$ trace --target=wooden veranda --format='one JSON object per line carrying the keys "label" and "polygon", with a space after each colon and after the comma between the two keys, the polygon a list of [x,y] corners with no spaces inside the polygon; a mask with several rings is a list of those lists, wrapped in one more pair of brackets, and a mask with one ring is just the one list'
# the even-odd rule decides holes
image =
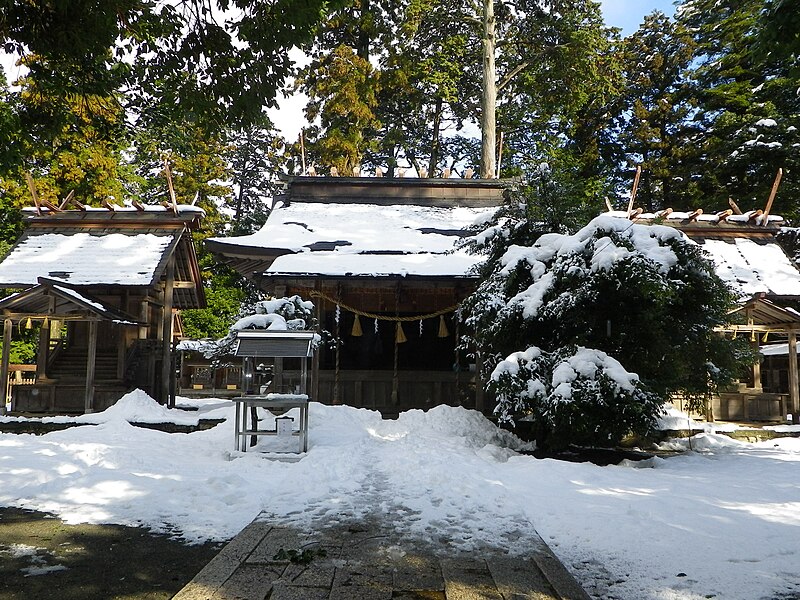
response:
{"label": "wooden veranda", "polygon": [[747,336],[756,351],[767,340],[776,341],[786,339],[788,343],[788,394],[765,392],[762,383],[761,361],[756,361],[748,378],[740,383],[737,390],[720,391],[718,405],[714,407],[713,415],[723,420],[746,421],[768,420],[785,422],[789,413],[794,423],[800,423],[800,379],[798,373],[797,335],[800,330],[800,315],[797,311],[779,306],[766,298],[764,294],[757,294],[731,314],[737,316],[739,323],[728,325],[720,329],[720,333],[736,336]]}

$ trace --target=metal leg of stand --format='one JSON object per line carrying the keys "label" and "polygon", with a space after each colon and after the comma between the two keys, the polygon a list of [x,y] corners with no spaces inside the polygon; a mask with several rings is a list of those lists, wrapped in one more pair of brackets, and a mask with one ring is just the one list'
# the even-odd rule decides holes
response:
{"label": "metal leg of stand", "polygon": [[240,402],[235,402],[235,442],[234,449],[239,451],[240,445],[240,415],[241,409]]}

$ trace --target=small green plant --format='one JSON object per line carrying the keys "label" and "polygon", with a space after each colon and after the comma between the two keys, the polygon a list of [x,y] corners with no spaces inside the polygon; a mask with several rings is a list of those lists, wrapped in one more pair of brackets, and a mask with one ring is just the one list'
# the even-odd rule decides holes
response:
{"label": "small green plant", "polygon": [[291,549],[287,550],[282,548],[274,555],[273,559],[277,561],[288,561],[293,564],[309,565],[315,558],[324,558],[327,554],[326,550],[322,549],[307,549],[299,550]]}

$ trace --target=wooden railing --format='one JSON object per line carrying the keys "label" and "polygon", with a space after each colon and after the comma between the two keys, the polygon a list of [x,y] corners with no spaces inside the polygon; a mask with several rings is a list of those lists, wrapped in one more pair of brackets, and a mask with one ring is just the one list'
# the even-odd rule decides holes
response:
{"label": "wooden railing", "polygon": [[4,404],[10,402],[12,395],[12,390],[14,386],[34,385],[36,378],[36,365],[22,364],[11,364],[9,367],[9,375],[8,379],[4,384],[3,389],[4,395],[2,400]]}

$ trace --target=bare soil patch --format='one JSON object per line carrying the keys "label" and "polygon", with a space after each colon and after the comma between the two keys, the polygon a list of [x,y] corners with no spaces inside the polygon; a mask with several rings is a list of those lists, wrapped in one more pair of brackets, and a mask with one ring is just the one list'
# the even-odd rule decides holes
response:
{"label": "bare soil patch", "polygon": [[34,511],[0,507],[0,600],[125,600],[137,599],[158,600],[170,598],[195,576],[219,551],[223,544],[188,545],[164,535],[154,534],[143,528],[108,525],[68,525],[52,515]]}

